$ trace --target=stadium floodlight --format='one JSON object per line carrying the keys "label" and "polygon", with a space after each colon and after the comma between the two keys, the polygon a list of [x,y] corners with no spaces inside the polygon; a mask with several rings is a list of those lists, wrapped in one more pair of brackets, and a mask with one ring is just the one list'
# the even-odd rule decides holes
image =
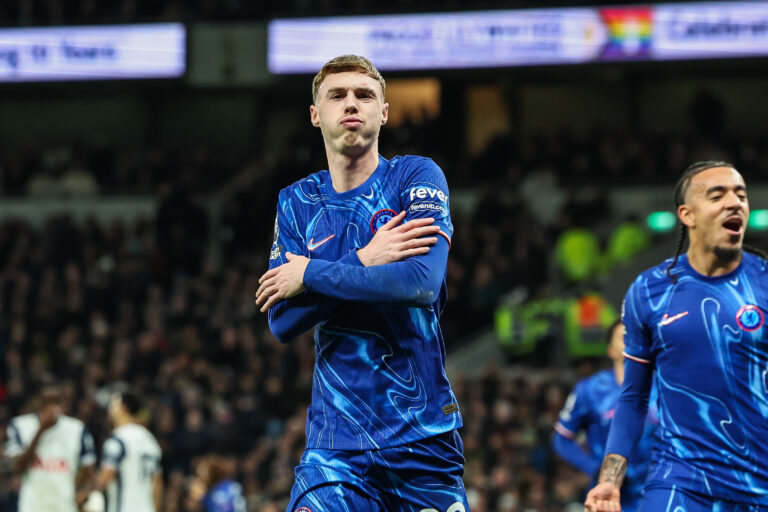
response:
{"label": "stadium floodlight", "polygon": [[667,211],[657,211],[649,214],[646,221],[648,228],[655,233],[665,233],[673,230],[676,224],[677,219],[674,213]]}
{"label": "stadium floodlight", "polygon": [[768,230],[768,210],[764,209],[760,209],[751,211],[750,217],[748,223],[748,227],[753,230],[758,231],[764,231]]}

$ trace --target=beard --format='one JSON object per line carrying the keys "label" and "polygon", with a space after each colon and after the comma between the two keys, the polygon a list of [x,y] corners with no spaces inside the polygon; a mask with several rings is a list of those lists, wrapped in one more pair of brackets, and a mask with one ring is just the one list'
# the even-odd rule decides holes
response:
{"label": "beard", "polygon": [[742,250],[741,246],[737,247],[727,248],[716,246],[714,248],[714,253],[719,262],[726,263],[731,263],[735,261],[740,257]]}

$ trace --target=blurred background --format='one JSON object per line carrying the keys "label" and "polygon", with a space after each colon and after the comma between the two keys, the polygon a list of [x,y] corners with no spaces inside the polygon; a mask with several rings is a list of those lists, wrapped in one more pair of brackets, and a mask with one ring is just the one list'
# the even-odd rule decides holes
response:
{"label": "blurred background", "polygon": [[[442,319],[450,375],[463,412],[467,486],[472,512],[577,511],[589,479],[555,457],[550,446],[553,424],[574,381],[606,366],[604,331],[617,317],[623,294],[637,273],[674,254],[677,235],[671,189],[685,167],[698,159],[732,161],[748,182],[752,212],[746,241],[765,249],[768,232],[768,100],[768,3],[677,4],[587,8],[574,0],[534,3],[397,0],[383,10],[372,0],[292,0],[275,4],[235,0],[7,0],[0,7],[0,151],[0,436],[11,417],[29,410],[31,398],[44,382],[60,383],[69,413],[87,423],[100,447],[109,431],[104,407],[111,392],[130,387],[147,399],[146,421],[164,449],[165,512],[203,510],[187,495],[197,459],[212,452],[227,457],[252,511],[283,511],[303,443],[314,357],[311,332],[285,345],[276,342],[253,303],[258,277],[266,270],[278,190],[326,165],[321,136],[309,123],[310,79],[325,61],[344,52],[367,55],[387,78],[391,120],[381,133],[381,154],[426,154],[442,167],[448,179],[455,232],[448,267],[449,300]],[[0,511],[13,512],[19,481],[6,473],[0,480]]]}

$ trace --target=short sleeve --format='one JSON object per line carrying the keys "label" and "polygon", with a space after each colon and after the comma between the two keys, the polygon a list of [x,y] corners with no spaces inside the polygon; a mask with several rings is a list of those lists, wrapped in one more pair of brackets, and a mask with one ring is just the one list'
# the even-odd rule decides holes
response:
{"label": "short sleeve", "polygon": [[649,331],[643,320],[642,299],[640,295],[642,290],[642,278],[638,278],[630,287],[625,296],[622,306],[622,322],[625,328],[625,332],[624,341],[625,345],[624,356],[634,361],[646,364],[650,364],[653,360],[652,351],[652,339]]}
{"label": "short sleeve", "polygon": [[123,442],[113,436],[107,439],[104,443],[102,450],[102,466],[116,469],[125,456],[125,447]]}
{"label": "short sleeve", "polygon": [[294,254],[306,256],[305,246],[305,242],[299,234],[296,218],[292,203],[289,197],[289,189],[285,189],[280,192],[278,201],[276,218],[275,218],[273,242],[271,247],[269,259],[269,268],[271,269],[279,266],[287,262],[285,255],[286,251]]}
{"label": "short sleeve", "polygon": [[576,385],[571,393],[566,400],[564,405],[558,417],[558,421],[555,426],[555,431],[560,434],[570,439],[574,439],[578,433],[587,422],[590,408],[587,395],[585,391],[584,380]]}
{"label": "short sleeve", "polygon": [[12,419],[6,430],[6,437],[5,456],[9,458],[18,457],[24,453],[24,446],[17,426]]}
{"label": "short sleeve", "polygon": [[96,458],[95,447],[93,437],[88,428],[84,425],[81,437],[80,464],[82,466],[88,466],[96,464]]}
{"label": "short sleeve", "polygon": [[406,219],[433,217],[436,225],[440,227],[441,233],[450,243],[453,233],[453,227],[450,216],[449,199],[449,190],[445,176],[441,168],[433,160],[426,158],[414,158],[406,163],[407,168],[404,172],[401,193],[401,199],[402,209],[406,211]]}

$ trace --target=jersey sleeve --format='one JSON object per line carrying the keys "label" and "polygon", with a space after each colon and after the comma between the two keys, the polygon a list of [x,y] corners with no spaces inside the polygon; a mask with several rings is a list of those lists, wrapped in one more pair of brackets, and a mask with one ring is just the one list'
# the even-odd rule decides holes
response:
{"label": "jersey sleeve", "polygon": [[116,437],[112,436],[105,441],[102,450],[102,466],[108,468],[117,469],[124,457],[126,452],[124,443]]}
{"label": "jersey sleeve", "polygon": [[653,378],[653,368],[650,364],[638,362],[628,357],[625,361],[625,376],[606,444],[605,454],[614,453],[628,458],[639,441],[645,428],[648,407]]}
{"label": "jersey sleeve", "polygon": [[651,334],[643,319],[644,313],[642,308],[643,302],[641,293],[643,288],[642,283],[642,277],[639,277],[630,287],[626,294],[622,307],[622,322],[625,328],[625,334],[624,339],[625,345],[624,356],[628,359],[644,364],[651,364],[653,359],[651,346],[652,342]]}
{"label": "jersey sleeve", "polygon": [[445,176],[441,168],[432,160],[428,158],[414,158],[404,170],[401,185],[401,200],[402,210],[406,211],[406,221],[414,219],[431,217],[435,219],[435,225],[440,226],[440,233],[450,243],[453,233],[453,227],[450,216],[449,197],[449,190]]}
{"label": "jersey sleeve", "polygon": [[585,391],[584,380],[576,385],[571,393],[568,397],[558,417],[558,420],[554,428],[557,433],[569,439],[574,439],[578,433],[588,421],[589,411],[588,397]]}
{"label": "jersey sleeve", "polygon": [[80,467],[94,465],[96,462],[96,457],[94,439],[87,426],[84,426],[81,437],[80,462]]}
{"label": "jersey sleeve", "polygon": [[6,429],[6,434],[5,457],[12,458],[20,456],[24,453],[24,446],[17,426],[13,420],[11,420]]}
{"label": "jersey sleeve", "polygon": [[300,234],[300,230],[298,224],[296,214],[289,196],[289,189],[285,189],[280,192],[278,201],[277,210],[274,227],[274,235],[269,258],[269,268],[271,269],[288,262],[284,253],[289,252],[299,255],[308,256],[306,249],[306,242]]}

